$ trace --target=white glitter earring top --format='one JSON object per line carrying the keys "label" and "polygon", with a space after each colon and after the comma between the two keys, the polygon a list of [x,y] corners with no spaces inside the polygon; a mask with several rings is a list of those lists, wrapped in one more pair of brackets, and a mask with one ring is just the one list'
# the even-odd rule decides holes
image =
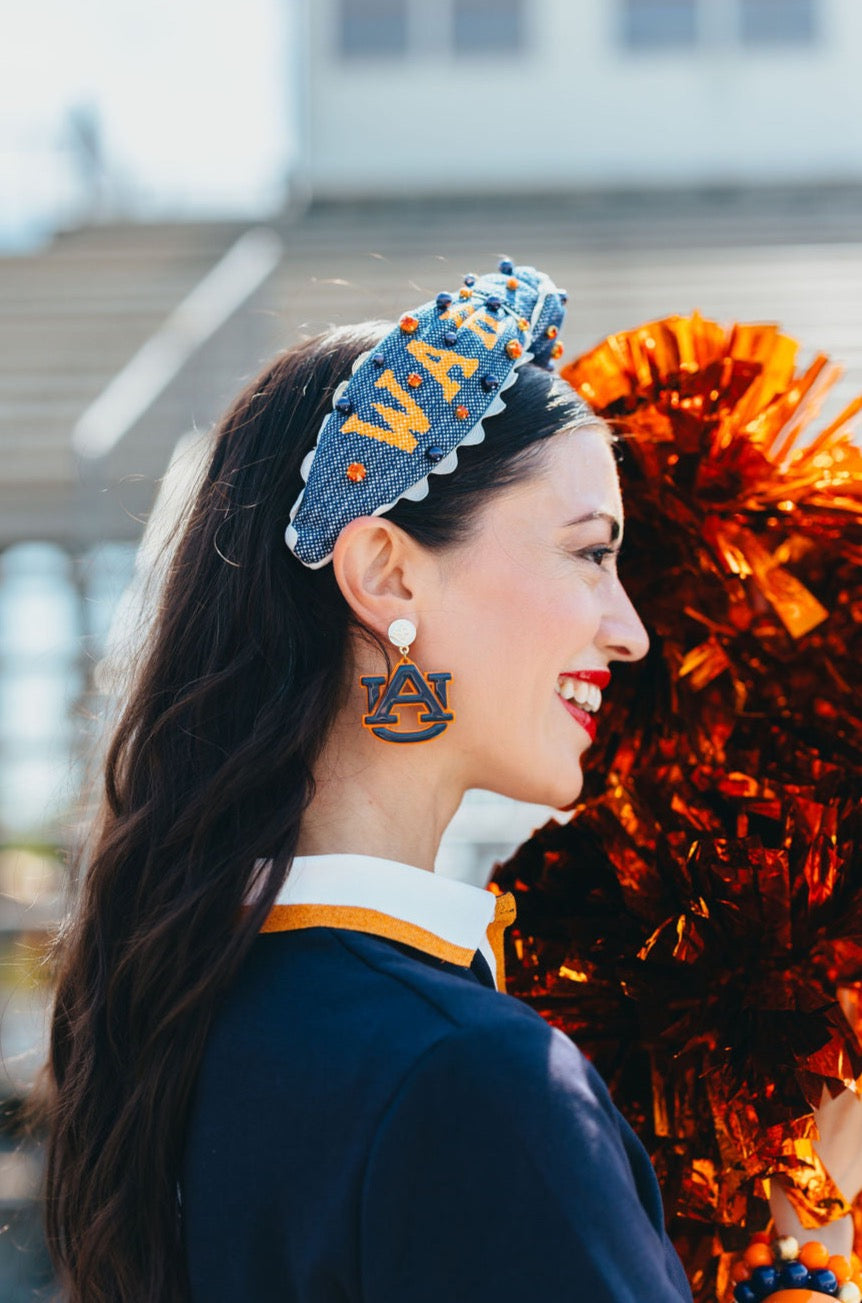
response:
{"label": "white glitter earring top", "polygon": [[415,640],[417,631],[415,625],[408,619],[402,618],[392,622],[388,629],[388,636],[391,642],[400,649],[405,647],[409,648],[410,644]]}

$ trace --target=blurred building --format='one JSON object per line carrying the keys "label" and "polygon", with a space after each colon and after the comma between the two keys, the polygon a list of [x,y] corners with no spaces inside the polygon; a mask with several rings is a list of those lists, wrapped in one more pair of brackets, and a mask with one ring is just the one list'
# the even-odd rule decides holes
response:
{"label": "blurred building", "polygon": [[315,197],[504,192],[862,179],[862,81],[858,76],[858,53],[862,45],[862,7],[854,0],[434,0],[313,0],[307,5],[308,70],[301,96],[307,179]]}
{"label": "blurred building", "polygon": [[[33,247],[59,229],[88,222],[271,216],[290,204],[315,200],[474,193],[564,193],[607,189],[858,182],[862,179],[862,87],[856,67],[862,42],[862,9],[856,0],[433,0],[175,0],[171,42],[108,0],[93,0],[100,35],[97,51],[62,0],[40,0],[28,13],[27,44],[0,89],[0,250]],[[45,7],[69,57],[45,64],[39,10]],[[182,58],[182,41],[194,43],[195,59]]]}

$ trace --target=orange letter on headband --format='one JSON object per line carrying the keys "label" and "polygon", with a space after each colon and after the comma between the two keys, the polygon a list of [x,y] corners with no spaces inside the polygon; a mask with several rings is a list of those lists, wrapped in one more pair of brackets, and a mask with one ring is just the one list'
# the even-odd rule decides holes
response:
{"label": "orange letter on headband", "polygon": [[399,385],[391,369],[387,369],[376,382],[376,387],[385,389],[401,402],[405,411],[400,411],[380,403],[372,404],[386,422],[386,429],[362,420],[355,414],[351,415],[341,428],[344,433],[358,433],[384,442],[412,454],[417,444],[414,434],[425,434],[431,422],[410,394]]}
{"label": "orange letter on headband", "polygon": [[451,402],[461,387],[461,383],[454,380],[449,374],[455,366],[460,369],[465,378],[470,378],[478,366],[478,358],[467,358],[456,352],[434,347],[421,340],[413,339],[406,344],[407,349],[424,367],[441,386],[446,401]]}
{"label": "orange letter on headband", "polygon": [[474,311],[473,307],[465,304],[461,305],[453,304],[450,308],[440,314],[440,319],[446,321],[457,329],[461,326],[466,318]]}
{"label": "orange letter on headband", "polygon": [[[504,323],[504,317],[497,321],[485,311],[472,315],[464,324],[464,329],[469,329],[475,333],[490,351],[496,346],[498,332]],[[482,329],[486,326],[490,329]]]}

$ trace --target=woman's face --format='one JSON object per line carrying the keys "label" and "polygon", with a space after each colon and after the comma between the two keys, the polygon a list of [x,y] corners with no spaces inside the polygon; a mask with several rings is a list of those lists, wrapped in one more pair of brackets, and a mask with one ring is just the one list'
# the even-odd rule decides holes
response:
{"label": "woman's face", "polygon": [[[608,669],[615,660],[640,660],[648,650],[648,636],[617,575],[615,554],[621,541],[623,514],[616,464],[603,429],[593,425],[554,436],[544,447],[536,474],[489,500],[467,542],[437,555],[441,572],[429,604],[417,610],[418,637],[411,652],[423,671],[450,670],[450,704],[456,719],[431,747],[446,747],[448,763],[461,767],[464,787],[478,787],[526,801],[564,808],[579,796],[583,779],[581,759],[591,743],[590,728],[602,729],[601,710],[585,714],[563,696],[575,685],[583,695],[587,684],[566,675]],[[586,706],[596,706],[599,694],[594,686]]]}

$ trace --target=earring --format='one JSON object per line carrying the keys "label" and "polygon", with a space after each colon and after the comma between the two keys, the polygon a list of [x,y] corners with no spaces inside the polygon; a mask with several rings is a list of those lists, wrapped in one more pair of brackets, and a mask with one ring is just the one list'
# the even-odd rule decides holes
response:
{"label": "earring", "polygon": [[[388,679],[384,676],[363,676],[359,682],[367,691],[368,710],[361,721],[379,739],[397,743],[426,741],[441,734],[455,717],[453,712],[447,709],[447,686],[452,676],[447,672],[435,672],[425,675],[409,657],[409,647],[416,637],[416,626],[409,619],[398,619],[389,624],[388,638],[400,651],[401,657],[392,670]],[[419,708],[416,728],[401,727],[400,708],[407,706]]]}

